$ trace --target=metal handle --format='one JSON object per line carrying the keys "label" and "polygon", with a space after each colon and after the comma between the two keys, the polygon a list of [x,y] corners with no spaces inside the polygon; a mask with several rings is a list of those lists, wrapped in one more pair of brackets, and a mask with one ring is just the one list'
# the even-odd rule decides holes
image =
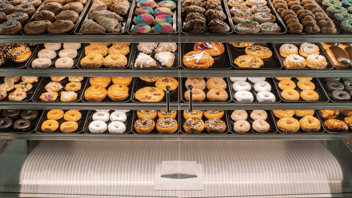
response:
{"label": "metal handle", "polygon": [[167,109],[166,107],[167,111],[167,114],[170,114],[170,87],[168,84],[166,87],[166,101]]}
{"label": "metal handle", "polygon": [[188,87],[190,91],[189,106],[189,112],[192,112],[193,110],[193,101],[192,96],[193,98],[192,94],[193,96],[193,89],[192,91],[193,87],[194,86],[190,85]]}

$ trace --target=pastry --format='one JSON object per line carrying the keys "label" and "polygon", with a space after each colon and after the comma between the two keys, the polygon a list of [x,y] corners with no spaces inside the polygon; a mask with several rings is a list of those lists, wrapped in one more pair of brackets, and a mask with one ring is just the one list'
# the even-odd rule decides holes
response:
{"label": "pastry", "polygon": [[298,55],[292,54],[288,56],[287,56],[284,62],[282,63],[289,69],[303,69],[306,65],[306,60],[302,57]]}
{"label": "pastry", "polygon": [[110,86],[108,90],[108,94],[109,98],[113,101],[122,101],[126,99],[129,95],[129,89],[126,85],[120,84],[115,84],[111,86]]}
{"label": "pastry", "polygon": [[157,65],[155,60],[150,56],[146,54],[142,53],[139,53],[139,54],[136,59],[135,62],[134,67],[147,68],[153,67],[157,67],[159,65]]}
{"label": "pastry", "polygon": [[260,24],[260,32],[263,33],[268,33],[266,34],[273,33],[277,33],[281,31],[281,27],[276,23],[269,22],[265,22],[265,23]]}
{"label": "pastry", "polygon": [[283,57],[286,57],[292,54],[298,55],[298,48],[293,44],[282,44],[284,45],[280,46],[279,51],[280,51],[280,55]]}
{"label": "pastry", "polygon": [[155,59],[159,62],[161,66],[169,67],[169,68],[173,66],[174,65],[175,55],[173,53],[169,52],[159,52],[155,54]]}
{"label": "pastry", "polygon": [[207,68],[211,67],[214,63],[214,59],[211,56],[211,55],[204,51],[190,51],[184,55],[183,60],[184,65],[189,68]]}
{"label": "pastry", "polygon": [[270,58],[272,55],[272,51],[267,47],[262,46],[258,45],[254,45],[250,47],[246,47],[245,51],[246,53],[246,54],[258,57],[258,58],[265,59]]}
{"label": "pastry", "polygon": [[308,57],[309,55],[314,54],[319,55],[319,47],[317,45],[310,43],[304,43],[300,45],[299,54],[304,57]]}
{"label": "pastry", "polygon": [[206,84],[203,78],[188,78],[185,83],[186,90],[187,89],[189,89],[189,86],[192,85],[192,88],[201,89],[199,90],[204,90],[206,88]]}
{"label": "pastry", "polygon": [[76,100],[77,98],[77,93],[76,93],[73,91],[63,91],[59,94],[61,94],[60,100],[63,102],[72,102]]}
{"label": "pastry", "polygon": [[153,120],[154,119],[156,118],[158,114],[157,115],[157,111],[153,110],[137,110],[137,117],[140,119],[146,118],[146,117]]}
{"label": "pastry", "polygon": [[52,102],[52,101],[56,101],[57,97],[58,97],[58,93],[56,92],[44,92],[46,93],[42,93],[40,97],[39,97],[41,101]]}
{"label": "pastry", "polygon": [[311,55],[309,55],[306,60],[307,66],[308,67],[314,69],[324,69],[328,64],[325,57],[321,55],[313,54]]}
{"label": "pastry", "polygon": [[177,44],[173,42],[162,42],[164,43],[159,43],[157,48],[155,49],[155,53],[162,52],[175,52],[177,49]]}
{"label": "pastry", "polygon": [[194,20],[190,20],[186,22],[183,26],[183,30],[190,33],[205,33],[207,30],[207,26],[205,21],[200,19],[192,19]]}
{"label": "pastry", "polygon": [[254,56],[248,55],[240,55],[242,56],[238,56],[234,61],[234,62],[238,67],[245,68],[259,68],[263,66],[264,64],[263,60],[260,58]]}
{"label": "pastry", "polygon": [[274,22],[276,21],[276,17],[273,14],[264,12],[258,12],[260,13],[256,13],[252,15],[252,19],[255,21],[256,21],[260,23],[270,22]]}
{"label": "pastry", "polygon": [[159,43],[146,42],[148,43],[139,43],[137,47],[137,48],[139,51],[144,53],[145,54],[150,54],[157,48],[158,44]]}
{"label": "pastry", "polygon": [[97,86],[101,86],[105,88],[106,87],[111,83],[111,77],[90,77],[89,81],[92,86],[96,85]]}
{"label": "pastry", "polygon": [[176,90],[178,86],[178,82],[175,78],[169,77],[161,77],[163,78],[159,78],[155,84],[156,87],[164,91],[166,91],[166,86],[169,86],[170,87],[170,91],[172,91]]}
{"label": "pastry", "polygon": [[146,87],[139,89],[135,94],[135,99],[139,100],[141,102],[157,102],[161,101],[164,97],[164,91],[158,88],[154,87]]}
{"label": "pastry", "polygon": [[92,85],[92,86],[86,89],[84,95],[84,96],[87,101],[94,102],[99,102],[103,100],[104,100],[107,95],[108,92],[104,87],[96,85]]}
{"label": "pastry", "polygon": [[334,65],[336,67],[340,69],[344,69],[350,67],[351,63],[351,60],[347,53],[341,48],[337,46],[331,46],[330,48],[326,49],[326,53]]}
{"label": "pastry", "polygon": [[204,51],[208,53],[209,55],[214,56],[218,56],[224,53],[225,49],[223,43],[218,43],[212,42],[214,43],[208,42],[204,43],[195,43],[194,47],[192,48],[196,51]]}
{"label": "pastry", "polygon": [[121,54],[111,54],[107,56],[106,56],[103,61],[103,65],[109,68],[122,68],[126,66],[128,62],[127,57]]}
{"label": "pastry", "polygon": [[208,27],[209,32],[214,33],[228,33],[230,30],[230,28],[228,24],[221,20],[218,19],[215,19],[211,20],[208,24],[207,23]]}

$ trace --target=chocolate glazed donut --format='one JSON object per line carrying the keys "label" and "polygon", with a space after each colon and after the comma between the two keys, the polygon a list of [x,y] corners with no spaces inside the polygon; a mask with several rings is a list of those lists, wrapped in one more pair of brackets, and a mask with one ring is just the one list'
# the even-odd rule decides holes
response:
{"label": "chocolate glazed donut", "polygon": [[343,84],[338,81],[327,81],[326,83],[326,87],[329,91],[333,92],[331,91],[339,90],[343,90],[344,88]]}
{"label": "chocolate glazed donut", "polygon": [[344,84],[344,88],[347,92],[351,92],[352,90],[352,82],[350,81],[346,81],[342,84]]}
{"label": "chocolate glazed donut", "polygon": [[352,83],[352,78],[346,77],[342,77],[341,80],[343,82],[347,81],[351,81]]}
{"label": "chocolate glazed donut", "polygon": [[346,101],[350,100],[351,97],[349,93],[345,91],[341,90],[336,90],[332,92],[332,99],[338,101]]}
{"label": "chocolate glazed donut", "polygon": [[36,110],[25,110],[21,113],[21,117],[24,119],[33,120],[37,118],[38,116],[38,111]]}
{"label": "chocolate glazed donut", "polygon": [[3,116],[11,119],[15,119],[20,115],[21,111],[19,110],[4,110],[3,112]]}
{"label": "chocolate glazed donut", "polygon": [[331,77],[329,78],[323,78],[323,79],[325,82],[330,81],[340,81],[340,77]]}
{"label": "chocolate glazed donut", "polygon": [[29,130],[31,126],[31,122],[29,120],[25,119],[21,119],[17,120],[14,124],[14,128],[17,132],[18,131],[24,132],[29,131]]}
{"label": "chocolate glazed donut", "polygon": [[7,130],[11,128],[13,124],[13,123],[12,119],[8,118],[0,118],[0,131],[2,131],[2,132]]}

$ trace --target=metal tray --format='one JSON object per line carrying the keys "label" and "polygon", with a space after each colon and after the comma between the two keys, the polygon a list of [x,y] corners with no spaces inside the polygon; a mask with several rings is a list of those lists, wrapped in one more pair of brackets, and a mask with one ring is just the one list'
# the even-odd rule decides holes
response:
{"label": "metal tray", "polygon": [[[128,61],[126,66],[125,66],[121,68],[115,67],[116,68],[111,68],[104,66],[104,65],[99,68],[83,68],[80,64],[81,59],[82,59],[86,56],[85,53],[85,47],[89,45],[90,44],[82,44],[82,51],[79,57],[78,58],[77,64],[77,68],[82,69],[93,69],[91,70],[98,69],[104,69],[104,71],[109,72],[116,72],[116,70],[123,69],[129,69],[130,63],[131,65],[132,57],[132,51],[133,49],[131,45],[133,45],[134,44],[130,44],[130,50],[129,54],[126,55]],[[105,55],[104,59],[106,57]]]}
{"label": "metal tray", "polygon": [[[9,95],[16,90],[15,88],[10,91],[7,92],[7,97],[2,100],[0,100],[0,105],[2,101],[3,102],[15,102],[13,103],[20,102],[28,102],[32,100],[35,96],[38,91],[39,91],[39,87],[41,86],[43,79],[43,77],[39,77],[38,80],[39,81],[32,84],[33,85],[32,89],[26,92],[27,93],[27,97],[21,101],[10,101],[8,98]],[[14,85],[21,83],[22,81],[22,79],[20,79],[20,80],[13,84],[16,84]],[[4,78],[3,77],[0,81],[0,83],[2,83],[4,82]]]}
{"label": "metal tray", "polygon": [[[321,84],[320,83],[317,79],[318,78],[313,78],[311,82],[313,82],[315,85],[315,90],[319,95],[319,100],[317,101],[306,101],[301,99],[301,96],[299,100],[300,101],[289,101],[283,98],[281,94],[282,92],[278,85],[280,81],[273,79],[275,86],[276,89],[280,97],[283,102],[294,103],[300,103],[305,102],[309,103],[320,102],[329,102],[329,99],[326,94],[324,89],[323,89]],[[302,91],[298,88],[297,84],[298,80],[295,78],[290,79],[296,84],[296,86],[295,90],[298,91],[299,95],[301,92]]]}
{"label": "metal tray", "polygon": [[[192,135],[196,134],[196,135],[200,134],[204,134],[209,135],[209,134],[218,135],[227,135],[232,134],[232,131],[230,131],[229,120],[228,116],[225,110],[224,115],[221,119],[222,120],[225,122],[226,126],[226,130],[222,133],[211,133],[207,132],[205,128],[204,129],[201,133],[196,133],[192,134],[190,133],[186,133],[184,130],[183,125],[186,120],[183,115],[183,111],[179,113],[181,113],[180,124],[179,123],[180,129],[180,133],[186,135]],[[205,124],[206,119],[207,121],[208,119],[203,115],[202,119]]]}
{"label": "metal tray", "polygon": [[[297,131],[299,132],[293,133],[285,133],[280,130],[277,126],[277,123],[280,119],[276,117],[272,111],[271,112],[272,116],[274,120],[275,125],[277,129],[278,133],[283,134],[291,134],[304,133],[308,133],[308,132],[303,131],[301,128]],[[320,130],[316,132],[312,133],[309,133],[310,134],[318,134],[325,133],[325,130],[323,126],[321,126]],[[321,124],[322,125],[324,124],[321,121],[320,117],[319,117],[317,112],[315,111],[313,116],[319,120]],[[299,121],[304,117],[299,117],[295,115],[292,117],[294,118]]]}
{"label": "metal tray", "polygon": [[[116,104],[123,102],[123,103],[128,102],[131,100],[132,94],[132,89],[135,82],[135,79],[133,79],[131,83],[127,86],[129,89],[129,98],[128,96],[125,100],[118,102],[112,101],[108,96],[108,95],[100,102],[98,102],[98,103],[104,103],[111,104],[115,103]],[[91,101],[86,100],[83,93],[84,93],[86,89],[87,89],[91,86],[89,80],[87,80],[88,82],[86,84],[84,91],[82,92],[82,96],[81,100],[82,102],[93,103],[97,103],[97,102],[89,102]],[[108,90],[108,88],[114,84],[112,80],[110,83],[105,89]]]}
{"label": "metal tray", "polygon": [[[134,111],[133,112],[133,118],[131,126],[132,132],[133,134],[138,135],[152,135],[161,136],[165,135],[167,136],[174,135],[178,135],[180,132],[180,115],[181,111],[177,111],[177,115],[175,119],[177,121],[178,127],[177,131],[173,133],[159,133],[156,128],[156,125],[154,128],[150,133],[139,133],[135,131],[134,126],[135,121],[138,120],[137,114],[137,110],[136,110]],[[158,116],[154,119],[155,124],[156,124],[158,119],[159,119]]]}
{"label": "metal tray", "polygon": [[27,66],[30,62],[30,61],[34,55],[35,51],[36,52],[38,45],[34,45],[36,46],[28,46],[31,51],[31,54],[27,61],[26,61],[22,63],[17,63],[9,61],[6,61],[1,67],[0,65],[0,70],[3,69],[10,69],[17,68],[19,69],[27,67]]}
{"label": "metal tray", "polygon": [[[171,24],[175,30],[175,32],[171,33],[153,33],[151,29],[150,33],[145,33],[143,34],[152,35],[161,35],[159,34],[168,35],[178,35],[179,31],[178,22],[180,14],[178,13],[179,9],[178,9],[180,5],[179,0],[171,0],[174,1],[176,5],[176,9],[174,10],[173,11],[173,24]],[[133,33],[132,30],[133,26],[134,28],[133,20],[136,15],[135,16],[134,12],[137,7],[137,2],[138,4],[139,0],[135,0],[132,5],[130,10],[131,10],[128,18],[128,22],[127,30],[126,32],[129,34],[137,35],[142,33]],[[155,0],[156,4],[157,3],[164,0]],[[153,24],[149,26],[152,28],[155,26]]]}
{"label": "metal tray", "polygon": [[[88,20],[88,13],[92,4],[94,3],[94,0],[92,0],[92,2],[87,10],[88,10],[85,14],[85,15],[84,19],[80,20],[78,25],[77,28],[75,28],[74,34],[79,35],[105,35],[103,34],[112,35],[120,35],[126,33],[126,29],[128,25],[128,18],[130,14],[132,9],[131,8],[134,3],[134,0],[129,0],[129,1],[131,4],[129,12],[124,16],[119,15],[125,19],[125,20],[122,24],[123,26],[120,33],[80,33],[79,30],[80,30],[83,23],[87,18]],[[110,11],[109,8],[108,10]]]}
{"label": "metal tray", "polygon": [[[77,28],[86,12],[89,6],[90,6],[91,0],[87,0],[87,2],[84,6],[84,8],[80,14],[79,12],[79,17],[75,24],[74,23],[74,28],[69,32],[62,34],[65,35],[72,34]],[[44,4],[45,6],[46,0],[45,2],[41,4],[41,5],[27,22],[26,25],[31,22],[34,21],[34,17],[41,9]],[[24,28],[22,28],[21,33],[23,35],[31,35],[24,32]],[[39,35],[56,35],[54,34],[50,34],[47,32],[43,34],[36,34]],[[34,33],[33,35],[35,35]]]}
{"label": "metal tray", "polygon": [[[13,127],[11,129],[7,130],[5,132],[1,132],[0,130],[0,133],[4,134],[7,133],[25,134],[31,133],[36,131],[35,130],[40,119],[41,119],[42,115],[42,114],[44,110],[36,110],[38,111],[38,115],[37,118],[29,122],[31,122],[31,127],[29,131],[25,132],[20,132],[16,131]],[[21,119],[22,119],[20,114],[17,119],[12,119],[13,123],[18,120]],[[0,118],[4,118],[4,115],[3,117],[2,112],[1,110]],[[21,113],[23,112],[21,109]]]}
{"label": "metal tray", "polygon": [[[352,129],[349,127],[348,126],[348,131],[346,132],[334,132],[330,131],[326,128],[324,124],[327,119],[323,119],[319,114],[317,111],[316,113],[318,117],[321,122],[322,126],[322,129],[323,127],[325,131],[330,134],[337,134],[341,133],[346,134],[350,134],[352,133]],[[339,120],[344,121],[344,118],[347,117],[342,114],[338,114],[340,115],[336,118],[335,119]]]}
{"label": "metal tray", "polygon": [[[224,35],[231,34],[233,33],[235,28],[232,22],[232,20],[231,15],[227,6],[224,5],[226,4],[225,0],[223,0],[221,1],[222,5],[222,11],[226,14],[227,18],[227,24],[229,25],[230,29],[230,31],[226,33],[212,33],[208,31],[205,33],[191,33],[183,31],[184,19],[185,15],[184,17],[181,12],[182,8],[182,4],[181,0],[180,0],[179,7],[180,7],[180,11],[179,15],[180,15],[179,19],[180,21],[180,25],[181,33],[183,34],[200,35],[205,35],[203,34],[210,35]],[[207,21],[206,23],[207,25],[209,21]],[[225,21],[223,22],[226,22],[226,18]]]}
{"label": "metal tray", "polygon": [[38,52],[43,49],[45,49],[44,44],[40,44],[37,48],[33,54],[33,55],[26,66],[29,69],[64,69],[70,69],[77,68],[77,64],[79,63],[79,57],[80,57],[83,50],[83,46],[81,44],[81,48],[77,50],[77,55],[74,59],[73,57],[74,64],[73,67],[69,68],[56,68],[55,66],[56,60],[60,58],[59,55],[59,53],[63,48],[60,49],[54,52],[56,52],[56,57],[53,59],[51,59],[52,63],[52,65],[50,67],[46,68],[34,68],[32,67],[32,63],[37,57],[38,59]]}
{"label": "metal tray", "polygon": [[181,52],[180,61],[181,68],[185,69],[186,70],[216,70],[231,69],[232,67],[230,61],[228,49],[225,45],[225,51],[222,55],[213,57],[214,61],[214,63],[211,67],[207,68],[186,68],[188,67],[184,66],[183,59],[184,55],[189,52],[191,51],[195,51],[193,49],[194,43],[181,43],[181,49],[180,47]]}
{"label": "metal tray", "polygon": [[[350,66],[347,68],[339,68],[334,65],[333,62],[327,54],[325,49],[322,47],[321,43],[317,43],[317,44],[320,48],[321,50],[321,54],[326,57],[328,64],[331,64],[333,67],[334,68],[338,70],[350,70],[351,68],[351,66]],[[345,51],[344,48],[343,50]]]}
{"label": "metal tray", "polygon": [[[274,52],[278,58],[279,61],[283,67],[287,70],[293,70],[295,69],[290,69],[286,67],[283,63],[285,59],[285,57],[282,57],[279,50],[282,45],[287,43],[274,43]],[[324,52],[323,53],[324,49],[317,43],[313,43],[316,45],[320,48],[319,52],[321,53],[318,55],[321,55],[325,57],[327,61],[328,65],[324,68],[326,70],[335,68],[334,67],[331,63],[330,59],[328,59],[328,58]],[[315,70],[317,69],[312,69],[307,66],[300,70]],[[294,45],[298,48],[299,50],[300,48],[300,44],[296,43],[290,43]],[[305,56],[304,58],[306,59]]]}
{"label": "metal tray", "polygon": [[[276,129],[276,124],[274,123],[272,115],[269,110],[265,110],[267,113],[267,119],[265,120],[270,126],[270,128],[268,132],[262,133],[255,131],[252,126],[254,121],[250,116],[253,110],[248,110],[246,111],[248,115],[246,122],[247,121],[248,121],[251,129],[247,132],[242,134],[257,134],[255,135],[264,134],[278,134],[277,127]],[[229,131],[234,134],[241,135],[241,133],[238,133],[234,131],[234,125],[236,121],[233,121],[231,118],[231,113],[232,115],[233,111],[228,110],[224,113],[228,115],[227,116],[229,121],[228,122]]]}
{"label": "metal tray", "polygon": [[[281,30],[280,32],[274,33],[266,33],[260,32],[256,33],[255,34],[273,35],[280,34],[286,34],[288,32],[287,28],[285,24],[281,18],[276,11],[276,10],[272,4],[271,4],[270,0],[267,1],[270,2],[266,5],[271,9],[271,14],[273,14],[276,18],[275,24],[276,23],[280,26]],[[235,27],[234,29],[234,31],[238,34],[253,34],[255,33],[243,33],[238,32]],[[229,6],[228,6],[226,2],[226,5],[228,8],[230,15],[232,17]],[[231,22],[234,24],[233,20],[231,18]],[[224,0],[224,1],[228,2],[225,0]],[[235,26],[235,25],[232,26],[236,27]],[[260,22],[259,24],[261,24]]]}
{"label": "metal tray", "polygon": [[279,61],[279,58],[276,52],[272,43],[255,43],[255,45],[259,45],[267,47],[271,50],[273,54],[270,58],[266,59],[263,59],[264,63],[264,64],[262,67],[258,68],[246,68],[238,67],[238,66],[234,64],[234,60],[238,57],[242,55],[248,55],[245,53],[245,49],[247,48],[236,48],[234,47],[230,44],[226,44],[228,53],[229,54],[230,62],[233,67],[237,69],[242,69],[261,70],[272,70],[281,69],[283,68],[283,64]]}
{"label": "metal tray", "polygon": [[[195,101],[192,103],[211,103],[215,105],[218,103],[219,104],[225,104],[229,103],[233,100],[233,96],[230,91],[229,89],[231,88],[229,82],[228,78],[225,77],[224,79],[225,83],[226,81],[227,87],[225,90],[228,94],[228,99],[224,102],[210,102],[207,98],[202,102],[195,102]],[[186,103],[190,103],[185,99],[184,94],[188,89],[185,85],[187,78],[181,78],[180,87],[181,85],[181,94],[182,102]],[[204,91],[206,96],[207,96],[208,91],[209,91],[207,87],[202,91]],[[207,82],[207,80],[204,81]]]}
{"label": "metal tray", "polygon": [[175,70],[179,68],[180,66],[179,62],[180,57],[179,53],[180,55],[179,45],[178,48],[176,51],[177,52],[172,52],[175,56],[175,58],[173,66],[169,68],[161,65],[159,61],[155,58],[155,50],[150,54],[149,55],[156,61],[157,65],[157,67],[155,68],[144,68],[134,67],[135,62],[140,52],[137,47],[139,45],[136,43],[132,44],[130,45],[132,45],[131,50],[133,51],[133,55],[131,55],[130,66],[132,69],[139,70],[159,69]]}
{"label": "metal tray", "polygon": [[[148,86],[151,87],[155,87],[155,82],[148,82],[144,81],[139,78],[136,77],[135,80],[133,87],[133,93],[132,102],[136,103],[155,104],[165,104],[166,107],[166,92],[163,93],[165,93],[164,97],[161,101],[157,102],[141,102],[136,99],[135,98],[135,93],[140,89]],[[176,78],[177,81],[178,79],[179,85],[174,91],[170,91],[170,103],[177,103],[181,100],[179,98],[180,82],[180,78]]]}
{"label": "metal tray", "polygon": [[[63,122],[65,122],[64,118],[57,120],[59,124],[59,125],[58,129],[54,132],[43,132],[41,128],[43,122],[47,120],[47,114],[49,110],[45,110],[36,128],[36,133],[50,134],[54,134],[55,136],[55,133],[62,133],[60,130],[60,127]],[[74,133],[75,134],[82,133],[84,128],[87,123],[88,110],[80,110],[81,115],[82,115],[80,120],[77,121],[78,125],[78,129],[74,132],[70,133],[63,133],[65,134],[70,134]],[[67,111],[67,110],[63,110],[65,114]]]}
{"label": "metal tray", "polygon": [[[232,94],[233,100],[234,102],[239,103],[250,103],[257,102],[259,103],[256,96],[258,92],[254,89],[254,84],[256,83],[253,83],[247,79],[247,81],[251,86],[252,87],[250,91],[254,97],[254,101],[252,102],[240,102],[236,101],[235,97],[234,96],[236,92],[233,88],[234,81],[233,83],[229,78],[228,80],[230,88],[229,87],[231,96]],[[266,78],[266,80],[265,81],[269,83],[271,86],[271,90],[270,92],[274,94],[276,99],[275,102],[276,103],[277,103],[281,102],[281,98],[278,93],[272,78]],[[274,102],[259,102],[262,104],[271,104]]]}
{"label": "metal tray", "polygon": [[[44,77],[42,83],[38,86],[38,90],[35,94],[33,98],[33,102],[42,103],[69,103],[67,102],[63,102],[60,100],[61,92],[64,91],[65,91],[65,86],[70,82],[67,77],[59,82],[63,87],[62,89],[58,91],[58,96],[56,100],[54,101],[41,101],[40,98],[41,94],[47,92],[45,89],[45,87],[48,83],[52,82],[50,77]],[[88,78],[85,77],[81,82],[81,89],[77,91],[75,91],[77,94],[77,99],[74,101],[72,102],[79,102],[83,96],[83,89],[84,91],[87,84]]]}
{"label": "metal tray", "polygon": [[[83,131],[86,134],[104,134],[115,135],[119,135],[119,133],[109,133],[109,132],[107,129],[105,132],[101,133],[91,133],[89,130],[89,124],[93,121],[92,117],[95,112],[96,114],[96,111],[94,110],[90,110],[92,111],[89,111],[87,119],[87,123]],[[126,113],[127,117],[127,119],[124,123],[126,127],[126,131],[123,133],[121,134],[131,134],[132,126],[132,120],[134,112],[130,111]],[[110,110],[109,112],[110,116],[114,111],[115,110]],[[109,119],[106,123],[108,126],[111,122]]]}
{"label": "metal tray", "polygon": [[[352,99],[351,99],[348,101],[342,101],[334,100],[332,96],[332,92],[327,89],[326,86],[326,82],[324,82],[324,80],[319,79],[317,80],[321,83],[321,87],[322,86],[325,93],[331,102],[344,103],[351,103]],[[343,84],[342,80],[338,81]],[[348,91],[345,92],[349,93]]]}

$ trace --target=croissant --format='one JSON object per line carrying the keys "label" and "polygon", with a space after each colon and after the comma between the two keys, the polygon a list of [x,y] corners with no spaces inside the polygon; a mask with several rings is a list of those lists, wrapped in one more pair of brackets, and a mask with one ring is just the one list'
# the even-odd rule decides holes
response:
{"label": "croissant", "polygon": [[105,17],[103,17],[99,16],[96,20],[97,23],[105,28],[108,32],[113,33],[120,33],[122,27],[121,22],[120,22],[117,20]]}
{"label": "croissant", "polygon": [[95,22],[91,19],[86,19],[88,20],[85,20],[81,26],[81,30],[80,28],[79,33],[104,33],[106,32],[105,28]]}
{"label": "croissant", "polygon": [[119,2],[112,5],[110,8],[111,11],[115,12],[120,15],[124,15],[123,16],[127,14],[129,10],[130,3],[127,1],[122,1],[124,2]]}
{"label": "croissant", "polygon": [[114,12],[113,12],[106,10],[102,10],[100,11],[96,11],[92,13],[89,17],[89,19],[91,19],[96,20],[99,16],[113,19],[120,21],[124,21],[124,18],[120,16]]}
{"label": "croissant", "polygon": [[140,53],[137,58],[135,62],[134,68],[135,67],[146,68],[153,67],[157,67],[156,61],[150,56],[146,54],[142,53]]}
{"label": "croissant", "polygon": [[108,7],[107,6],[105,3],[99,1],[95,1],[92,5],[88,13],[88,16],[96,11],[107,10]]}

